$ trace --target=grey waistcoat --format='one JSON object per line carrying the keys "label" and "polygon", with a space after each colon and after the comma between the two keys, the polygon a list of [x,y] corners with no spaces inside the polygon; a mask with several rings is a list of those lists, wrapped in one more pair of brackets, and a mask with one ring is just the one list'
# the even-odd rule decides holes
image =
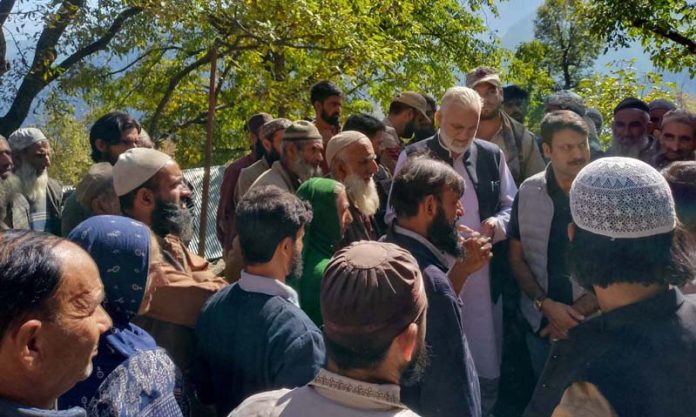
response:
{"label": "grey waistcoat", "polygon": [[[547,261],[549,238],[554,211],[553,202],[547,191],[546,171],[542,171],[523,182],[518,191],[518,219],[521,242],[525,259],[537,282],[545,292],[548,288]],[[536,333],[539,329],[543,314],[534,307],[534,301],[521,291],[520,308],[523,315]],[[587,292],[572,280],[572,287],[573,301]],[[549,165],[546,169],[553,169]]]}

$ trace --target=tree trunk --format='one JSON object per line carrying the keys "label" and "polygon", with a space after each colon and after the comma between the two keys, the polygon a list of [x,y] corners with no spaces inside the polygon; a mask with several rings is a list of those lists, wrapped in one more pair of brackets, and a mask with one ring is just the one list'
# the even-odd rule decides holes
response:
{"label": "tree trunk", "polygon": [[61,37],[67,28],[77,17],[86,4],[86,0],[64,0],[56,14],[47,17],[45,26],[36,44],[34,60],[29,71],[24,77],[9,109],[5,115],[0,118],[0,134],[7,136],[20,127],[26,118],[33,102],[37,95],[48,85],[55,80],[65,71],[88,56],[106,47],[113,37],[117,34],[128,19],[139,13],[142,9],[135,6],[124,10],[116,17],[105,34],[95,41],[76,51],[56,66],[53,65],[57,57],[56,47]]}

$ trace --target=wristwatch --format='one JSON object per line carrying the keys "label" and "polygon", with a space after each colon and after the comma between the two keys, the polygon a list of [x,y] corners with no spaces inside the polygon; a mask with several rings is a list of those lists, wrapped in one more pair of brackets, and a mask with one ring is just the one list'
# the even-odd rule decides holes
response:
{"label": "wristwatch", "polygon": [[547,297],[545,294],[534,299],[533,304],[534,302],[534,307],[539,311],[543,310],[542,309],[543,303],[546,299]]}

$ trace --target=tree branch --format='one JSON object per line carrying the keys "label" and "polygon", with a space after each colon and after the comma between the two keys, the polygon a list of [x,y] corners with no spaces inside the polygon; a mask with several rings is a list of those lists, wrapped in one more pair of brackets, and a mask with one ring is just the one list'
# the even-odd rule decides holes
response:
{"label": "tree branch", "polygon": [[[208,113],[207,110],[201,112],[195,117],[184,122],[179,124],[176,126],[177,130],[182,130],[194,124],[205,124],[207,121],[207,115]],[[231,104],[223,104],[215,107],[215,111],[216,111],[231,107]]]}
{"label": "tree branch", "polygon": [[196,69],[210,62],[211,56],[210,51],[204,55],[204,56],[189,64],[177,72],[170,80],[163,96],[160,100],[148,126],[148,130],[153,138],[158,136],[158,126],[159,120],[166,107],[170,101],[178,85],[185,77]]}
{"label": "tree branch", "polygon": [[127,20],[141,12],[143,9],[139,7],[132,7],[122,11],[114,20],[108,30],[99,39],[75,52],[60,63],[60,64],[56,67],[64,71],[57,71],[49,78],[49,82],[53,81],[63,72],[86,57],[100,50],[104,49],[113,38],[121,29]]}
{"label": "tree branch", "polygon": [[9,16],[11,11],[13,8],[16,1],[17,0],[0,0],[0,28],[3,26]]}
{"label": "tree branch", "polygon": [[87,0],[64,0],[56,13],[47,17],[44,28],[40,35],[36,44],[34,59],[17,92],[10,108],[0,120],[0,134],[7,135],[19,127],[28,114],[31,104],[36,96],[49,82],[51,67],[57,56],[56,45],[69,24],[73,22],[85,4]]}
{"label": "tree branch", "polygon": [[[106,74],[107,76],[111,76],[119,74],[126,71],[132,67],[143,59],[156,52],[161,52],[161,56],[167,52],[171,50],[182,49],[174,45],[169,47],[153,48],[144,53],[128,64],[124,67],[117,70],[112,71]],[[203,51],[194,51],[193,54],[197,54]]]}
{"label": "tree branch", "polygon": [[663,28],[649,22],[645,19],[637,19],[639,18],[631,20],[630,25],[638,29],[647,30],[655,34],[669,39],[676,43],[685,47],[691,54],[696,55],[696,41],[691,39],[671,28]]}

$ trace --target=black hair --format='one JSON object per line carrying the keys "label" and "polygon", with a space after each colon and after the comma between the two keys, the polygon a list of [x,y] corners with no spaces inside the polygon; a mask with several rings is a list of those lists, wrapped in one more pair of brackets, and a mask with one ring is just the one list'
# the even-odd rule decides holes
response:
{"label": "black hair", "polygon": [[386,130],[386,125],[381,121],[375,117],[366,113],[359,113],[350,116],[343,125],[343,131],[357,131],[369,137],[371,137],[378,132]]}
{"label": "black hair", "polygon": [[245,265],[253,265],[266,263],[271,260],[277,247],[283,239],[288,238],[296,239],[300,229],[312,221],[312,211],[311,206],[294,195],[275,186],[265,186],[250,189],[238,204],[235,219],[242,254]]}
{"label": "black hair", "polygon": [[393,179],[390,203],[398,217],[411,217],[417,215],[420,203],[429,195],[434,195],[440,202],[446,186],[460,195],[464,193],[464,180],[451,166],[439,160],[433,159],[426,155],[422,154],[412,156]]}
{"label": "black hair", "polygon": [[310,99],[312,106],[316,101],[323,102],[328,98],[332,96],[337,96],[342,97],[343,95],[342,91],[334,84],[330,81],[326,80],[323,80],[318,82],[311,87],[310,94]]}
{"label": "black hair", "polygon": [[134,205],[137,192],[141,189],[144,188],[148,189],[156,193],[159,191],[159,186],[160,178],[159,172],[142,184],[129,192],[119,197],[119,204],[122,212],[127,215],[130,215]]}
{"label": "black hair", "polygon": [[0,235],[0,339],[18,322],[31,314],[52,315],[53,311],[49,301],[59,286],[63,273],[62,269],[53,251],[53,249],[64,240],[53,235],[25,230],[8,230]]}
{"label": "black hair", "polygon": [[364,344],[358,349],[353,349],[346,347],[334,342],[324,335],[324,342],[326,350],[326,356],[331,359],[336,366],[342,370],[367,369],[373,369],[383,362],[391,346],[392,340],[389,341],[382,346],[372,346],[368,343]]}
{"label": "black hair", "polygon": [[518,100],[523,101],[528,100],[529,96],[528,92],[517,85],[509,85],[503,88],[503,92],[504,102],[508,102],[512,100]]}
{"label": "black hair", "polygon": [[[333,341],[324,333],[324,342],[326,350],[326,357],[331,359],[338,368],[345,371],[358,369],[365,370],[371,370],[377,368],[385,359],[393,342],[393,339],[385,342],[379,345],[371,338],[363,343],[355,343],[361,347],[348,347]],[[423,336],[426,329],[423,322],[425,314],[420,314],[413,323],[418,324],[419,337]],[[421,348],[426,349],[425,343]]]}
{"label": "black hair", "polygon": [[679,223],[674,231],[641,238],[612,238],[600,235],[575,227],[575,235],[571,244],[569,261],[574,278],[579,284],[588,289],[594,286],[603,288],[616,283],[637,283],[647,285],[656,284],[681,286],[693,278],[696,271],[694,264],[694,250],[693,241]]}
{"label": "black hair", "polygon": [[430,114],[434,115],[438,108],[438,104],[436,99],[431,95],[430,94],[420,93],[420,94],[425,100],[426,101],[429,112],[428,112],[430,117],[432,115]]}
{"label": "black hair", "polygon": [[671,190],[678,218],[691,233],[696,236],[696,161],[677,161],[666,167],[662,172]]}
{"label": "black hair", "polygon": [[415,111],[417,110],[413,107],[399,101],[392,101],[390,104],[388,112],[389,115],[396,115],[400,114],[405,111],[409,110],[413,110]]}
{"label": "black hair", "polygon": [[557,132],[567,129],[571,130],[588,138],[589,133],[588,126],[584,119],[574,112],[569,110],[558,110],[546,114],[542,120],[540,130],[541,142],[546,144],[551,148],[553,138]]}
{"label": "black hair", "polygon": [[102,162],[102,152],[96,148],[96,140],[100,139],[111,145],[117,144],[121,141],[121,137],[124,131],[135,128],[140,134],[141,127],[138,121],[126,113],[120,112],[111,112],[99,118],[94,124],[90,130],[89,138],[91,147],[91,157],[94,162]]}

